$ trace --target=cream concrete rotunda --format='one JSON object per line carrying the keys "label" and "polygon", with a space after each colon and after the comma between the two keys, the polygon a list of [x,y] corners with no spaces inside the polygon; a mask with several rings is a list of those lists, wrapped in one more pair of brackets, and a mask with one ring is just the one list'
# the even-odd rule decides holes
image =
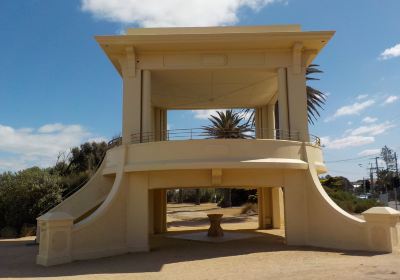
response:
{"label": "cream concrete rotunda", "polygon": [[[38,218],[40,242],[37,263],[46,266],[131,252],[150,251],[149,236],[166,231],[166,188],[258,188],[260,228],[284,228],[287,245],[300,245],[349,250],[361,250],[391,252],[399,247],[399,212],[387,207],[372,208],[364,213],[364,219],[357,218],[340,209],[327,195],[320,184],[318,174],[326,172],[319,140],[310,136],[308,126],[305,69],[334,35],[332,31],[302,31],[299,25],[283,26],[180,28],[127,29],[127,35],[95,37],[122,79],[123,91],[122,143],[109,149],[98,171],[84,187],[44,215]],[[220,109],[224,108],[250,108],[256,111],[255,139],[205,139],[200,131],[191,129],[172,131],[167,130],[167,110]]]}

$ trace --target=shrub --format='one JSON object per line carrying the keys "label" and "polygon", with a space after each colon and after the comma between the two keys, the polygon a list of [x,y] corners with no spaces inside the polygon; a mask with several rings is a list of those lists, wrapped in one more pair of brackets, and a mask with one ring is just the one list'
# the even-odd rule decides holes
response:
{"label": "shrub", "polygon": [[34,167],[15,173],[11,172],[0,174],[0,228],[9,227],[14,228],[18,233],[24,224],[36,224],[36,219],[38,215],[52,205],[61,201],[61,196],[62,190],[59,176],[50,174],[47,170]]}
{"label": "shrub", "polygon": [[361,213],[367,210],[372,207],[379,206],[382,205],[373,199],[361,199],[349,192],[338,189],[335,189],[324,187],[325,190],[332,200],[340,207],[344,210],[351,213]]}

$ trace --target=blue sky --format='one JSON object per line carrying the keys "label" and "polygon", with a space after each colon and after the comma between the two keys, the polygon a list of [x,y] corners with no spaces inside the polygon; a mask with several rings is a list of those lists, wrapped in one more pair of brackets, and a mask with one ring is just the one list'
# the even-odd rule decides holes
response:
{"label": "blue sky", "polygon": [[[263,25],[274,24],[301,24],[304,30],[336,30],[336,35],[315,61],[325,71],[313,85],[329,94],[326,107],[316,125],[310,127],[313,134],[322,137],[325,145],[324,154],[331,174],[344,176],[354,179],[366,175],[366,167],[377,150],[386,144],[400,152],[400,132],[398,124],[400,117],[400,23],[400,1],[395,0],[331,1],[309,0],[205,0],[199,1],[179,0],[149,1],[127,0],[116,1],[98,0],[28,0],[24,1],[2,0],[0,4],[0,30],[3,42],[0,47],[0,171],[21,169],[32,165],[47,166],[53,163],[58,153],[87,140],[109,139],[121,131],[121,79],[94,40],[95,35],[120,34],[126,27],[149,26]],[[170,112],[169,117],[170,128],[183,128],[198,127],[206,123],[207,112],[196,114],[192,112]],[[342,162],[332,161],[361,158]]]}

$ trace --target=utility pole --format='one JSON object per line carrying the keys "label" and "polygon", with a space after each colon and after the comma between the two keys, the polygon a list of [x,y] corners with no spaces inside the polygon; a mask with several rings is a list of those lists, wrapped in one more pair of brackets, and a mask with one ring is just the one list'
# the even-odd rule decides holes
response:
{"label": "utility pole", "polygon": [[366,194],[366,188],[365,183],[365,179],[363,176],[363,193]]}
{"label": "utility pole", "polygon": [[374,193],[375,189],[375,184],[373,180],[373,172],[372,163],[370,163],[370,170],[369,168],[370,174],[370,189],[371,193]]}
{"label": "utility pole", "polygon": [[[376,157],[374,158],[375,160],[375,165],[376,175],[376,179],[377,181],[379,177],[379,173],[378,158],[380,157]],[[386,193],[388,193],[386,183],[385,185]]]}
{"label": "utility pole", "polygon": [[375,167],[376,173],[376,177],[378,178],[379,167],[378,164],[378,158],[380,157],[375,157],[375,163],[376,169]]}
{"label": "utility pole", "polygon": [[[395,161],[396,175],[396,179],[397,177],[396,183],[399,182],[399,174],[398,167],[397,154],[395,151],[394,156]],[[394,189],[395,199],[395,206],[396,210],[398,209],[397,196],[397,187],[399,186],[395,185],[393,189]]]}

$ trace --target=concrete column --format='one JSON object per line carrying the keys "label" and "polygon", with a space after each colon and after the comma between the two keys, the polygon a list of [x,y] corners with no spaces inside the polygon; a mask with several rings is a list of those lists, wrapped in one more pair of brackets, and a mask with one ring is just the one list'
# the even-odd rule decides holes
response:
{"label": "concrete column", "polygon": [[36,259],[37,264],[45,266],[49,266],[71,262],[71,232],[73,224],[73,217],[68,214],[60,212],[54,212],[52,213],[48,213],[38,218],[38,220],[40,227],[40,236],[39,253]]}
{"label": "concrete column", "polygon": [[166,216],[166,207],[167,205],[166,190],[162,189],[158,189],[160,190],[155,190],[153,191],[154,195],[154,212],[153,210],[154,219],[153,217],[154,223],[154,233],[163,233],[167,231]]}
{"label": "concrete column", "polygon": [[272,195],[271,188],[258,188],[257,193],[258,191],[258,211],[259,229],[264,229],[271,228],[272,226]]}
{"label": "concrete column", "polygon": [[155,141],[161,141],[162,130],[161,117],[161,111],[163,111],[159,108],[154,108],[154,127]]}
{"label": "concrete column", "polygon": [[289,130],[289,117],[288,98],[287,79],[286,68],[279,68],[278,71],[278,95],[279,117],[279,130],[283,132],[288,132]]}
{"label": "concrete column", "polygon": [[284,182],[284,190],[285,232],[286,240],[288,245],[308,245],[308,224],[309,224],[307,211],[308,207],[307,202],[306,187],[307,181],[304,172],[299,170],[286,172]]}
{"label": "concrete column", "polygon": [[284,227],[284,208],[283,193],[282,188],[275,187],[273,188],[272,189],[272,208],[273,218],[272,220],[274,229],[279,229]]}
{"label": "concrete column", "polygon": [[167,133],[168,127],[167,122],[168,124],[167,115],[167,110],[165,109],[161,109],[161,113],[160,118],[161,116],[161,122],[160,122],[162,126],[161,127],[162,136],[162,140],[168,140],[167,137],[168,137]]}
{"label": "concrete column", "polygon": [[153,234],[155,233],[154,230],[155,225],[154,224],[154,218],[155,204],[154,206],[155,201],[153,200],[155,200],[154,196],[155,198],[154,190],[149,190],[148,194],[149,202],[149,234]]}
{"label": "concrete column", "polygon": [[309,141],[308,129],[307,106],[307,95],[306,88],[305,67],[301,67],[299,71],[294,71],[294,67],[289,67],[287,71],[288,96],[289,112],[289,127],[292,134],[299,133],[299,140],[304,141]]}
{"label": "concrete column", "polygon": [[268,106],[266,105],[255,109],[256,130],[256,138],[261,139],[269,139],[270,133],[270,127],[268,110]]}
{"label": "concrete column", "polygon": [[143,142],[149,142],[155,140],[152,138],[154,138],[152,134],[152,122],[153,114],[152,116],[151,94],[151,72],[148,70],[142,70],[142,76],[143,74],[142,81],[143,85],[142,86],[142,116],[141,114],[142,129],[143,139],[142,137]]}
{"label": "concrete column", "polygon": [[262,138],[261,125],[261,109],[259,108],[255,108],[255,116],[254,114],[255,122],[255,132],[257,140]]}
{"label": "concrete column", "polygon": [[133,173],[129,175],[128,191],[126,199],[127,203],[126,212],[127,210],[126,221],[126,236],[127,248],[129,252],[140,252],[149,251],[149,201],[148,178],[148,174],[144,173]]}
{"label": "concrete column", "polygon": [[136,133],[139,139],[139,135],[141,128],[141,72],[138,70],[135,76],[123,73],[123,110],[122,133],[122,140],[124,144],[129,144],[131,141],[131,135]]}
{"label": "concrete column", "polygon": [[268,139],[274,139],[275,135],[275,103],[271,103],[267,105],[267,118],[268,122],[267,126],[268,128],[267,135],[266,135]]}

